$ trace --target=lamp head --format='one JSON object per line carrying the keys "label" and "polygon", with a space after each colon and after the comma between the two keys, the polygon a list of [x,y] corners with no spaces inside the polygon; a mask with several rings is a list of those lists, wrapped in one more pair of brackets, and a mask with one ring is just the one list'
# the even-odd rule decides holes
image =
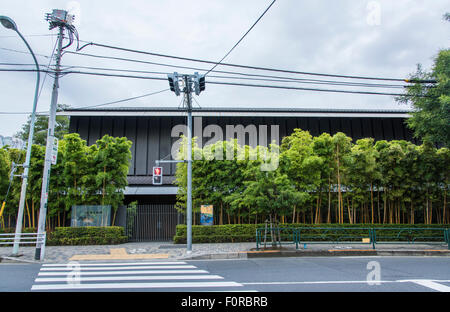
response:
{"label": "lamp head", "polygon": [[15,22],[10,18],[6,16],[0,16],[0,22],[5,28],[15,30],[13,31],[17,31],[17,26]]}

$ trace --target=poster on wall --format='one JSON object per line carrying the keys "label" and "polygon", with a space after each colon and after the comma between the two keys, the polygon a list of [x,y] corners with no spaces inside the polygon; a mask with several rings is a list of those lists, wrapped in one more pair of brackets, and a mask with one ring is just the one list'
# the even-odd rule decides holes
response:
{"label": "poster on wall", "polygon": [[75,205],[73,207],[72,205],[71,224],[72,227],[93,226],[111,226],[111,206],[107,205],[108,206],[92,205],[91,206],[83,205],[79,206]]}
{"label": "poster on wall", "polygon": [[213,225],[213,205],[201,205],[201,213],[200,224],[203,225]]}

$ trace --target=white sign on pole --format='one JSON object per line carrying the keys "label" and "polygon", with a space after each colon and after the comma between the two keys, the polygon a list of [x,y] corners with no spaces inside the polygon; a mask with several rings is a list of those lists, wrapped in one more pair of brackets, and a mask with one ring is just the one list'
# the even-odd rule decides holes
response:
{"label": "white sign on pole", "polygon": [[59,143],[57,138],[54,138],[54,142],[52,150],[52,154],[51,161],[52,165],[55,165],[57,163],[58,147],[58,143]]}

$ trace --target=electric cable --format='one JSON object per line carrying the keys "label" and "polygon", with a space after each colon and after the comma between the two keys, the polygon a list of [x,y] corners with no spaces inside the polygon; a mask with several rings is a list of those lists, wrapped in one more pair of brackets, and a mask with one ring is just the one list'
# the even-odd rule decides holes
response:
{"label": "electric cable", "polygon": [[98,107],[102,106],[111,105],[128,101],[137,99],[154,95],[170,90],[169,88],[146,94],[138,96],[128,98],[120,100],[109,102],[101,104],[85,106],[77,107],[72,107],[75,109],[85,109]]}
{"label": "electric cable", "polygon": [[272,2],[260,16],[255,22],[247,31],[239,40],[225,55],[221,60],[217,63],[207,72],[206,72],[205,76],[207,75],[213,70],[230,54],[239,44],[247,35],[255,26],[262,18],[266,13],[272,6],[276,1],[277,0],[273,0]]}
{"label": "electric cable", "polygon": [[[258,77],[267,78],[282,79],[294,81],[317,82],[323,83],[338,84],[345,84],[357,86],[359,85],[368,87],[372,85],[367,83],[355,82],[342,82],[330,80],[326,80],[306,78],[298,78],[282,76],[255,74],[217,70],[213,70],[212,72],[237,75],[249,77]],[[108,59],[130,62],[140,63],[152,65],[162,66],[185,69],[201,71],[207,71],[206,69],[195,67],[190,67],[170,64],[151,62],[140,60],[107,56],[90,54],[75,52],[65,51],[68,53],[85,56],[97,58]],[[373,84],[374,87],[391,87],[394,85],[380,84]],[[158,73],[163,74],[162,72],[150,72],[153,73]],[[397,88],[403,85],[395,85]],[[104,70],[111,70],[109,69],[101,69]],[[214,77],[210,75],[209,77]],[[74,66],[74,68],[78,66]]]}
{"label": "electric cable", "polygon": [[[253,66],[237,64],[225,63],[221,63],[222,66],[236,67],[255,70],[270,71],[286,73],[292,74],[307,75],[330,77],[353,79],[376,80],[392,81],[411,82],[411,80],[407,79],[400,78],[378,77],[361,76],[353,75],[330,74],[326,73],[308,72],[274,68],[266,67]],[[204,63],[211,64],[216,64],[217,62],[207,60],[184,57],[151,52],[119,47],[97,43],[91,42],[86,44],[76,51],[79,51],[86,47],[91,45],[94,46],[112,49],[127,52],[137,53],[141,54],[175,59],[187,61]],[[416,80],[415,82],[437,83],[435,80],[428,80],[424,81],[420,80]],[[81,39],[80,42],[84,42]]]}

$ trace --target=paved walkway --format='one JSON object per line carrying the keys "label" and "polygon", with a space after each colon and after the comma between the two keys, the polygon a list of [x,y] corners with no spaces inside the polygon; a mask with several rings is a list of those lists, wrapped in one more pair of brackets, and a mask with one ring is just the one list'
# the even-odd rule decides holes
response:
{"label": "paved walkway", "polygon": [[[174,244],[170,242],[143,242],[141,243],[128,243],[116,245],[69,246],[47,246],[45,250],[45,256],[44,263],[50,263],[65,262],[73,260],[104,260],[108,259],[112,260],[139,259],[185,259],[194,258],[207,255],[221,255],[224,259],[230,254],[236,255],[239,252],[244,252],[256,247],[255,243],[234,243],[212,244],[194,244],[190,255],[186,253],[186,245]],[[19,254],[23,255],[17,259],[25,261],[34,261],[35,247],[24,247],[19,248]],[[0,257],[9,257],[12,251],[12,247],[0,247]]]}
{"label": "paved walkway", "polygon": [[[116,245],[69,246],[46,246],[44,263],[65,263],[69,261],[112,260],[173,259],[238,259],[263,256],[332,256],[341,255],[345,256],[352,255],[356,256],[371,255],[414,255],[437,256],[450,256],[447,244],[378,244],[375,251],[370,244],[314,244],[300,245],[297,251],[294,245],[283,245],[282,250],[255,250],[256,243],[228,243],[206,244],[193,244],[191,254],[186,253],[186,245],[174,244],[170,242],[142,242],[140,243],[128,243]],[[18,260],[34,262],[35,247],[20,247]],[[0,247],[0,257],[5,261],[11,261],[10,255],[13,247]]]}

